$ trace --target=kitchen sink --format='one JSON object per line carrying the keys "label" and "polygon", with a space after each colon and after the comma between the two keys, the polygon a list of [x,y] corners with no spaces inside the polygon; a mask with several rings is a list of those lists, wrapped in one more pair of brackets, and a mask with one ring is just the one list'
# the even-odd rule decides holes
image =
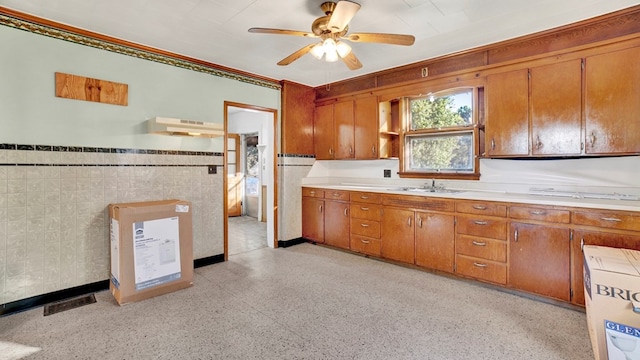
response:
{"label": "kitchen sink", "polygon": [[460,190],[443,188],[424,188],[404,187],[406,188],[401,188],[398,190],[410,192],[431,193],[452,193],[450,194],[464,192],[464,190]]}

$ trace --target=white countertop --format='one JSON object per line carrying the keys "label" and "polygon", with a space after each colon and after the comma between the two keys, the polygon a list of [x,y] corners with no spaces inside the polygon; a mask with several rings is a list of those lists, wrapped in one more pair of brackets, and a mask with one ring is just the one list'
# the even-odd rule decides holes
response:
{"label": "white countertop", "polygon": [[425,192],[400,190],[401,186],[352,185],[348,184],[317,183],[315,184],[306,184],[302,187],[310,187],[339,190],[360,191],[415,196],[436,197],[454,199],[508,202],[530,204],[586,208],[612,210],[633,211],[640,211],[640,201],[634,200],[599,199],[591,198],[577,198],[561,196],[543,195],[528,193],[522,193],[502,191],[472,189],[468,190],[451,188],[460,192],[451,193]]}

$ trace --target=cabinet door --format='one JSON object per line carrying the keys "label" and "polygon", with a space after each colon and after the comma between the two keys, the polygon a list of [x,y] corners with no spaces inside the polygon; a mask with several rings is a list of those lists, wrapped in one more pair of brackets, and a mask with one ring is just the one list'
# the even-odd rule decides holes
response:
{"label": "cabinet door", "polygon": [[381,219],[381,257],[412,264],[414,263],[415,242],[414,225],[414,211],[385,207]]}
{"label": "cabinet door", "polygon": [[511,241],[509,247],[509,267],[508,282],[510,287],[566,301],[570,301],[570,230],[566,228],[556,228],[547,226],[518,223],[512,223],[510,227],[511,233]]}
{"label": "cabinet door", "polygon": [[355,101],[355,117],[354,121],[355,127],[355,159],[378,159],[378,107],[377,96],[359,99]]}
{"label": "cabinet door", "polygon": [[307,197],[302,197],[302,237],[320,243],[324,242],[324,201],[315,198]]}
{"label": "cabinet door", "polygon": [[532,155],[577,155],[581,154],[582,134],[581,130],[582,86],[582,62],[580,58],[574,60],[537,67],[531,69],[531,90],[530,105],[531,109]]}
{"label": "cabinet door", "polygon": [[632,48],[614,52],[593,56],[585,58],[585,106],[586,128],[585,133],[586,139],[585,150],[587,154],[612,154],[635,153],[640,152],[640,102],[638,98],[640,91],[640,67],[637,62],[640,57],[640,48]]}
{"label": "cabinet door", "polygon": [[321,160],[327,160],[334,159],[335,155],[334,144],[335,133],[334,132],[333,104],[329,104],[316,107],[314,121],[314,147],[316,159]]}
{"label": "cabinet door", "polygon": [[345,249],[349,249],[349,203],[325,200],[324,229],[324,239],[325,244]]}
{"label": "cabinet door", "polygon": [[334,114],[335,148],[335,159],[352,159],[355,157],[354,136],[354,112],[353,101],[346,101],[342,102],[334,103]]}
{"label": "cabinet door", "polygon": [[595,245],[640,250],[640,235],[636,236],[632,235],[618,234],[613,233],[576,230],[574,233],[574,239],[572,247],[572,283],[573,295],[572,302],[578,305],[584,305],[585,303],[583,268],[584,257],[583,259],[582,245]]}
{"label": "cabinet door", "polygon": [[496,74],[487,76],[485,93],[487,98],[485,143],[487,156],[506,156],[529,155],[529,129],[528,106],[528,69],[508,72]]}
{"label": "cabinet door", "polygon": [[454,240],[454,216],[420,211],[416,211],[415,216],[415,260],[417,265],[448,272],[453,272],[453,268],[455,255]]}

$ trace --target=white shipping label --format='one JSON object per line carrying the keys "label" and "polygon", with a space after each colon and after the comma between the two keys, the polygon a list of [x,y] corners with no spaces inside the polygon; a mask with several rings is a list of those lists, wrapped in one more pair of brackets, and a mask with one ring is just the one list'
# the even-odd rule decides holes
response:
{"label": "white shipping label", "polygon": [[178,204],[180,205],[176,205],[175,211],[179,213],[188,213],[189,211],[189,207],[188,205],[184,205]]}
{"label": "white shipping label", "polygon": [[119,288],[120,284],[120,280],[119,247],[120,247],[119,240],[119,221],[112,218],[110,225],[110,235],[111,267],[111,280],[115,287]]}
{"label": "white shipping label", "polygon": [[133,224],[133,239],[135,270],[135,284],[136,290],[140,290],[176,280],[181,277],[180,249],[179,236],[179,217],[152,220],[141,222],[137,222]]}

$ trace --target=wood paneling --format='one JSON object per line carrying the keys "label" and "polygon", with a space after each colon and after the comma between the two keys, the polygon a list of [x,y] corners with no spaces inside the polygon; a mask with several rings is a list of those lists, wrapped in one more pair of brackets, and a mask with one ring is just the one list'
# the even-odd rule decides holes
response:
{"label": "wood paneling", "polygon": [[[554,52],[563,51],[568,51],[572,48],[582,47],[599,42],[611,40],[640,32],[640,6],[635,6],[630,8],[609,14],[560,27],[453,54],[426,60],[395,68],[369,74],[356,78],[321,86],[315,88],[317,100],[331,98],[378,89],[430,80],[448,74],[459,74],[464,71],[478,71],[527,58],[542,57]],[[428,78],[422,78],[422,67],[428,67],[429,74]]]}
{"label": "wood paneling", "polygon": [[282,101],[281,115],[282,153],[287,154],[314,154],[313,131],[314,109],[314,102],[315,94],[313,88],[303,85],[287,81],[281,81],[282,89],[281,95]]}
{"label": "wood paneling", "polygon": [[56,72],[55,75],[55,96],[63,98],[103,103],[124,106],[128,106],[128,85],[109,81]]}

